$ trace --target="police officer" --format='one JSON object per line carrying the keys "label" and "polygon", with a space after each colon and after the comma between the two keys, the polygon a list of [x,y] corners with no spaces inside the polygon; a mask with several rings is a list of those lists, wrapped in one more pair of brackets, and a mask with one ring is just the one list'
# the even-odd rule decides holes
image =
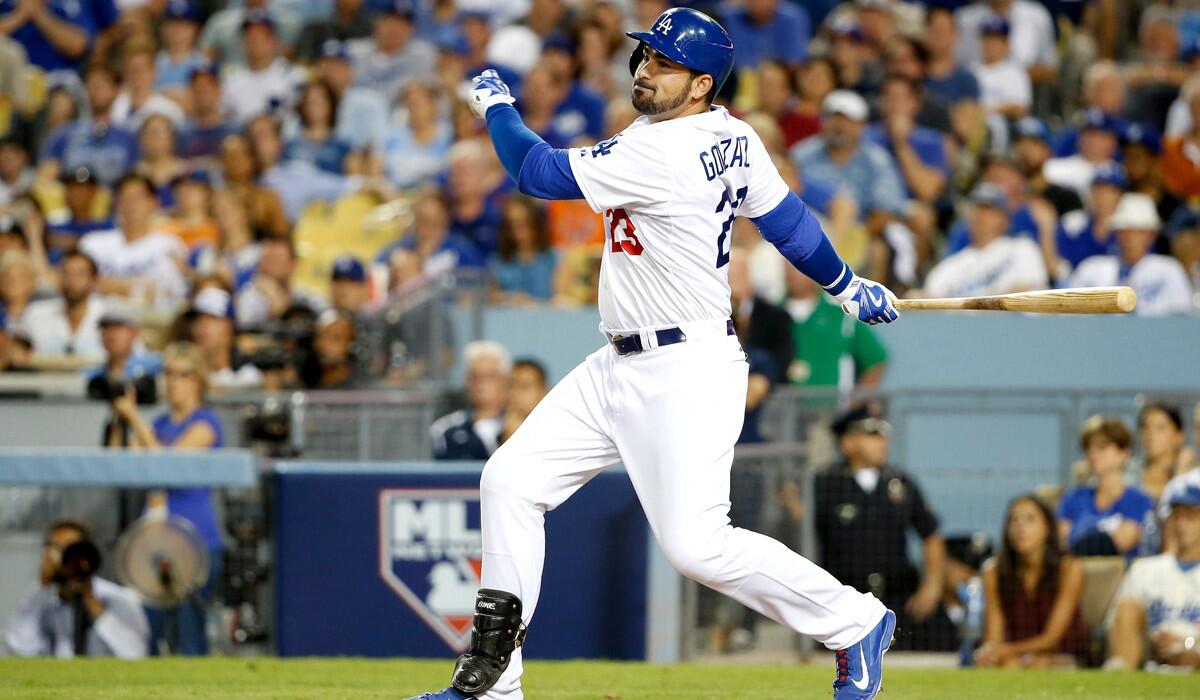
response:
{"label": "police officer", "polygon": [[[899,615],[897,642],[898,648],[950,650],[955,647],[957,637],[941,606],[946,552],[936,515],[929,509],[913,477],[887,464],[890,428],[878,404],[868,403],[838,414],[832,426],[842,458],[831,469],[816,476],[814,486],[817,537],[822,555],[821,563],[833,576],[863,592],[871,592]],[[919,571],[907,557],[907,533],[914,530],[922,542],[923,570]]]}

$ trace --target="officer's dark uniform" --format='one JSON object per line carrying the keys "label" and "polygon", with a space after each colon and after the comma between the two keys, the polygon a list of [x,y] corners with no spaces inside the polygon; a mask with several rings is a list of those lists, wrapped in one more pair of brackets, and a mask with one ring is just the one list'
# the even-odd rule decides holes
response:
{"label": "officer's dark uniform", "polygon": [[908,558],[907,532],[911,527],[922,540],[938,532],[938,520],[928,507],[918,487],[911,477],[901,471],[885,466],[880,469],[879,482],[869,494],[857,482],[849,466],[843,461],[814,479],[814,493],[817,537],[822,555],[821,565],[842,582],[864,592],[872,592],[898,614],[900,631],[897,637],[898,648],[930,650],[954,650],[957,646],[957,633],[941,609],[923,623],[917,625],[904,611],[904,605],[920,584],[921,574]]}

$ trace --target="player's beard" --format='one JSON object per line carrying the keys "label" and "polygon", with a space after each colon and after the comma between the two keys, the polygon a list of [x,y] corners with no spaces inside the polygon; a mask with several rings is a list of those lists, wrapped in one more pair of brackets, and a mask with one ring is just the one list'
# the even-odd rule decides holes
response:
{"label": "player's beard", "polygon": [[690,95],[693,81],[696,76],[692,75],[678,95],[657,100],[658,90],[654,88],[647,97],[640,97],[636,89],[632,89],[631,99],[633,107],[642,115],[654,116],[677,109],[685,103]]}

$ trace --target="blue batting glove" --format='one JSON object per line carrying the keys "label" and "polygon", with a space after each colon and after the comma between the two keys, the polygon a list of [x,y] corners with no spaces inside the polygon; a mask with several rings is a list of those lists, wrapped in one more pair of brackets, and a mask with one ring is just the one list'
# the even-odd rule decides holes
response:
{"label": "blue batting glove", "polygon": [[472,80],[472,88],[468,102],[475,115],[481,119],[486,118],[486,114],[489,107],[496,104],[511,104],[516,101],[511,94],[509,87],[500,78],[496,71],[488,69]]}
{"label": "blue batting glove", "polygon": [[894,305],[897,297],[883,285],[873,281],[855,276],[847,287],[835,298],[840,302],[844,312],[869,325],[894,322],[900,316]]}

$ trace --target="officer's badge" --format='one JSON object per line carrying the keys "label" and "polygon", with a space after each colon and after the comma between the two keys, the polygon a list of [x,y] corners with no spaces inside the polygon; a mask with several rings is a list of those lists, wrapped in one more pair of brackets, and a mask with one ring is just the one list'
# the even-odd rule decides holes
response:
{"label": "officer's badge", "polygon": [[850,524],[857,516],[858,512],[858,508],[856,505],[847,503],[839,505],[836,510],[837,517],[841,522],[843,524]]}
{"label": "officer's badge", "polygon": [[907,498],[907,490],[902,480],[894,477],[888,481],[887,491],[889,499],[894,503],[903,503]]}

